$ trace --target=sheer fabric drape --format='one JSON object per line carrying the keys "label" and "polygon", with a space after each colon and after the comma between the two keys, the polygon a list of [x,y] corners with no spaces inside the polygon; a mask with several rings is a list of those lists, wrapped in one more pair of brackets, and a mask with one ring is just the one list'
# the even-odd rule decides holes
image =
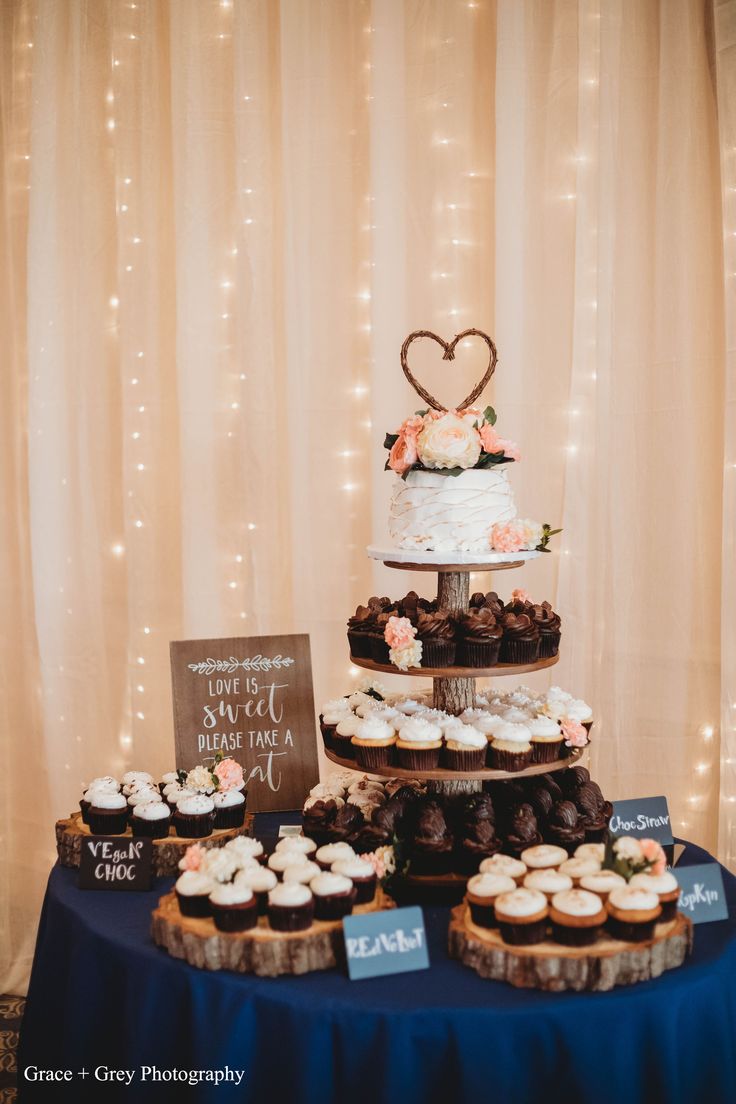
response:
{"label": "sheer fabric drape", "polygon": [[[524,455],[512,477],[521,513],[565,526],[555,553],[528,567],[523,585],[556,602],[564,618],[562,659],[552,678],[593,702],[598,719],[590,758],[607,794],[668,793],[676,830],[734,862],[736,782],[734,587],[736,187],[736,5],[730,0],[184,0],[0,0],[0,326],[2,330],[2,655],[0,815],[0,991],[20,991],[28,973],[45,877],[54,856],[53,821],[74,807],[82,779],[131,765],[170,769],[173,751],[167,644],[172,638],[298,631],[311,633],[317,699],[343,692],[358,677],[346,660],[344,621],[359,600],[429,583],[369,564],[363,547],[384,531],[390,480],[383,472],[382,438],[417,403],[398,368],[398,347],[409,330],[426,326],[448,335],[475,324],[496,336],[501,360],[488,396]],[[415,370],[450,405],[468,391],[480,363],[468,348],[449,372],[420,352]],[[523,580],[498,575],[501,592]]]}

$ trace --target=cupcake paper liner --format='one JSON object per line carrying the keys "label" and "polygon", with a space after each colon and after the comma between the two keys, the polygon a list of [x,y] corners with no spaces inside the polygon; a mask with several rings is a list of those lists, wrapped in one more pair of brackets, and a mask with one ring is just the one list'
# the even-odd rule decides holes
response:
{"label": "cupcake paper liner", "polygon": [[154,839],[163,839],[168,837],[171,824],[171,817],[155,820],[146,820],[135,816],[130,818],[130,824],[133,836],[144,837]]}
{"label": "cupcake paper liner", "polygon": [[505,637],[502,641],[500,652],[500,662],[511,664],[530,664],[536,662],[539,657],[539,640],[519,640]]}
{"label": "cupcake paper liner", "polygon": [[454,641],[444,641],[428,639],[422,639],[422,652],[421,667],[446,667],[451,666],[455,663],[456,645]]}
{"label": "cupcake paper liner", "polygon": [[490,764],[493,769],[501,770],[509,772],[516,772],[522,770],[531,763],[531,751],[510,752],[509,751],[494,749],[491,744],[489,748],[490,758]]}
{"label": "cupcake paper liner", "polygon": [[406,769],[415,770],[425,770],[436,769],[439,765],[441,746],[434,749],[405,748],[397,746],[396,751],[399,766]]}
{"label": "cupcake paper liner", "polygon": [[572,927],[552,922],[552,937],[554,941],[566,946],[588,946],[596,942],[600,934],[600,926],[590,927]]}
{"label": "cupcake paper liner", "polygon": [[368,903],[374,900],[377,886],[377,878],[374,874],[373,878],[355,879],[353,883],[356,895],[354,903],[355,905]]}
{"label": "cupcake paper liner", "polygon": [[301,906],[268,906],[268,918],[270,926],[274,931],[291,932],[305,930],[311,926],[314,918],[314,905],[313,900]]}
{"label": "cupcake paper liner", "polygon": [[643,923],[627,922],[618,920],[610,915],[607,922],[608,931],[614,938],[627,942],[645,942],[654,937],[655,920],[648,921]]}
{"label": "cupcake paper liner", "polygon": [[332,749],[335,754],[344,759],[355,759],[355,749],[352,743],[352,736],[344,736],[340,735],[335,731],[332,741]]}
{"label": "cupcake paper liner", "polygon": [[174,816],[173,821],[177,836],[184,838],[200,839],[210,835],[213,829],[215,816],[214,812],[196,815],[185,815],[177,812]]}
{"label": "cupcake paper liner", "polygon": [[468,904],[472,921],[476,925],[487,928],[498,928],[498,922],[495,916],[495,911],[492,903],[484,905],[469,901]]}
{"label": "cupcake paper liner", "polygon": [[372,654],[372,634],[365,632],[360,632],[348,631],[347,635],[351,654],[357,658],[371,658]]}
{"label": "cupcake paper liner", "polygon": [[485,640],[472,639],[468,638],[460,641],[457,648],[457,665],[464,666],[482,668],[496,665],[499,659],[501,643],[501,638]]}
{"label": "cupcake paper liner", "polygon": [[225,907],[212,906],[212,914],[216,929],[225,932],[238,932],[251,929],[256,926],[258,919],[258,906],[255,898],[244,906],[237,907],[233,906]]}
{"label": "cupcake paper liner", "polygon": [[180,911],[182,915],[192,917],[206,917],[211,915],[211,905],[207,894],[191,895],[178,894],[178,890],[176,894]]}
{"label": "cupcake paper liner", "polygon": [[532,763],[547,763],[555,761],[562,757],[561,752],[565,742],[561,739],[553,741],[536,741],[532,740]]}
{"label": "cupcake paper liner", "polygon": [[550,658],[558,654],[561,636],[561,632],[555,633],[540,633],[539,658]]}
{"label": "cupcake paper liner", "polygon": [[425,849],[415,845],[412,850],[409,871],[410,875],[438,875],[449,873],[453,867],[453,853],[451,847],[446,850],[433,849]]}
{"label": "cupcake paper liner", "polygon": [[349,893],[320,896],[314,896],[314,911],[315,919],[325,921],[339,920],[352,912],[356,897],[356,893],[354,889]]}
{"label": "cupcake paper liner", "polygon": [[334,736],[336,725],[328,725],[323,722],[321,714],[320,716],[319,723],[324,745],[328,749],[332,749],[334,744]]}
{"label": "cupcake paper liner", "polygon": [[382,635],[376,633],[374,634],[369,634],[370,646],[370,657],[374,662],[382,664],[390,664],[389,647]]}
{"label": "cupcake paper liner", "polygon": [[214,829],[229,829],[243,826],[245,817],[246,803],[240,805],[215,809],[215,818]]}
{"label": "cupcake paper liner", "polygon": [[511,945],[526,946],[541,942],[545,939],[547,920],[543,919],[535,922],[522,924],[499,922],[500,933],[504,941]]}
{"label": "cupcake paper liner", "polygon": [[371,746],[364,744],[353,745],[354,754],[357,764],[362,770],[367,771],[392,765],[395,759],[395,744]]}
{"label": "cupcake paper liner", "polygon": [[128,823],[128,810],[126,809],[105,814],[92,812],[90,807],[87,823],[92,834],[99,835],[121,835],[125,833]]}
{"label": "cupcake paper liner", "polygon": [[442,750],[442,757],[446,768],[450,770],[469,772],[481,770],[485,768],[486,749],[482,747],[469,749],[461,751],[448,748],[444,746]]}

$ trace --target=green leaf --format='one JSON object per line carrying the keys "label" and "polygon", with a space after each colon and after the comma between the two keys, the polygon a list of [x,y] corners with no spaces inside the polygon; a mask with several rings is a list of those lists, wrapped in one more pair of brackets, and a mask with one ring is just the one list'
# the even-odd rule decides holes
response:
{"label": "green leaf", "polygon": [[492,426],[496,425],[497,417],[494,408],[489,405],[486,408],[483,414],[485,421]]}
{"label": "green leaf", "polygon": [[429,412],[427,407],[427,409],[422,410],[418,410],[413,413],[416,414],[414,415],[423,417]]}
{"label": "green leaf", "polygon": [[384,440],[384,448],[390,450],[398,439],[399,435],[395,434],[387,433]]}

